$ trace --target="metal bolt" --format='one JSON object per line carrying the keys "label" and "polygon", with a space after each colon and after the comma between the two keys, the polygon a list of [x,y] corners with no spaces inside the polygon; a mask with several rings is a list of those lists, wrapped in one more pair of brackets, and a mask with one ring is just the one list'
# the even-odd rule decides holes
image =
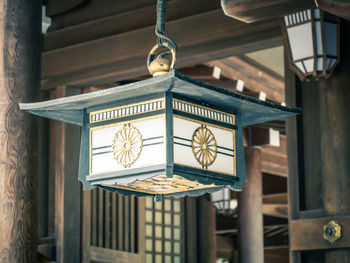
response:
{"label": "metal bolt", "polygon": [[324,225],[323,230],[323,238],[332,244],[341,238],[342,234],[342,229],[341,225],[336,222],[332,220],[328,224]]}
{"label": "metal bolt", "polygon": [[331,236],[333,233],[334,232],[333,229],[328,226],[327,226],[325,230],[326,235]]}

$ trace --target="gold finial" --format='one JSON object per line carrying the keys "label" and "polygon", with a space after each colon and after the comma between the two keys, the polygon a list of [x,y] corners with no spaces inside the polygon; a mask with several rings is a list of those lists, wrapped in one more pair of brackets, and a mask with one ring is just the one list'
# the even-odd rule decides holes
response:
{"label": "gold finial", "polygon": [[158,76],[165,74],[170,71],[170,68],[171,62],[167,59],[162,56],[164,54],[159,54],[156,59],[151,62],[148,68],[150,73],[155,77]]}
{"label": "gold finial", "polygon": [[[176,59],[176,53],[175,48],[174,48],[166,42],[164,42],[163,45],[166,48],[170,50],[165,52],[164,52],[156,56],[155,57],[156,50],[157,52],[160,48],[158,44],[153,47],[150,52],[147,59],[147,66],[150,73],[154,77],[162,75],[167,73],[174,68],[175,63]],[[171,60],[170,60],[166,58],[165,57],[170,55],[171,53]]]}

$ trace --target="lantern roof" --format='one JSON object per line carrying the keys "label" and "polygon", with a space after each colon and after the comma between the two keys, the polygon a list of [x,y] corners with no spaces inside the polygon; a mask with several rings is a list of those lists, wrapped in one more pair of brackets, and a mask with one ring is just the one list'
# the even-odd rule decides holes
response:
{"label": "lantern roof", "polygon": [[36,115],[64,122],[82,126],[84,110],[93,106],[104,105],[119,101],[123,101],[134,98],[164,93],[169,91],[177,95],[200,101],[204,104],[208,104],[233,111],[239,112],[241,116],[241,125],[245,126],[293,116],[299,113],[300,109],[292,107],[288,107],[266,101],[261,100],[247,96],[196,80],[174,70],[164,75],[149,79],[133,83],[94,92],[51,100],[42,102],[28,103],[19,103],[20,109]]}

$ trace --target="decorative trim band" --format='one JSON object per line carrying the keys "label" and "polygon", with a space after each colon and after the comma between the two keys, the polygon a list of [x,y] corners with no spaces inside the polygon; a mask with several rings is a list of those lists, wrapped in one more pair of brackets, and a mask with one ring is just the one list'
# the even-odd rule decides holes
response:
{"label": "decorative trim band", "polygon": [[115,119],[127,116],[135,115],[143,113],[150,112],[163,109],[165,108],[165,100],[166,99],[163,98],[159,99],[143,102],[127,105],[108,109],[97,111],[91,112],[90,115],[90,123],[94,123],[108,120]]}
{"label": "decorative trim band", "polygon": [[173,99],[173,107],[176,111],[177,110],[195,115],[203,117],[209,119],[234,125],[235,123],[235,116],[224,112],[215,110],[202,106],[196,105],[188,102],[180,101],[182,100]]}
{"label": "decorative trim band", "polygon": [[299,24],[301,24],[312,21],[311,20],[311,11],[312,10],[309,9],[305,10],[288,15],[287,14],[284,18],[286,26],[293,26]]}

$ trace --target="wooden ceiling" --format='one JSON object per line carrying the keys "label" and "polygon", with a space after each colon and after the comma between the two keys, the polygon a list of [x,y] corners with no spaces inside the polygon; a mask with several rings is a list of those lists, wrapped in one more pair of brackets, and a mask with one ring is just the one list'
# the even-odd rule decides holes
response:
{"label": "wooden ceiling", "polygon": [[350,0],[286,0],[282,1],[270,0],[259,1],[245,0],[221,0],[222,7],[226,15],[230,16],[236,19],[250,23],[250,22],[259,21],[266,19],[279,17],[304,9],[318,7],[323,10],[348,20],[350,19]]}
{"label": "wooden ceiling", "polygon": [[[146,67],[146,58],[149,51],[157,41],[154,34],[155,14],[155,1],[145,0],[118,1],[108,0],[99,0],[83,1],[75,0],[76,6],[72,7],[72,3],[62,4],[71,1],[63,1],[60,8],[48,5],[48,13],[52,14],[52,25],[44,38],[44,51],[42,57],[42,77],[44,89],[52,88],[60,85],[78,86],[83,87],[130,79],[148,74]],[[181,68],[195,65],[212,60],[220,59],[283,44],[280,28],[280,23],[279,19],[269,20],[259,23],[246,24],[225,16],[218,1],[184,0],[169,0],[168,5],[166,31],[179,45],[178,57],[176,68]],[[72,9],[66,10],[70,5]]]}

